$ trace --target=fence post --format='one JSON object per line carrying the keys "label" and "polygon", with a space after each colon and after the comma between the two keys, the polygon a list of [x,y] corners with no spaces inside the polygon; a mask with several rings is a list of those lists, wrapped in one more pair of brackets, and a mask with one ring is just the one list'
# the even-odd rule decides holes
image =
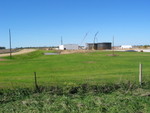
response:
{"label": "fence post", "polygon": [[36,73],[36,72],[34,72],[35,85],[36,91],[38,88],[37,80]]}
{"label": "fence post", "polygon": [[139,67],[139,82],[141,86],[142,84],[142,64],[140,62]]}

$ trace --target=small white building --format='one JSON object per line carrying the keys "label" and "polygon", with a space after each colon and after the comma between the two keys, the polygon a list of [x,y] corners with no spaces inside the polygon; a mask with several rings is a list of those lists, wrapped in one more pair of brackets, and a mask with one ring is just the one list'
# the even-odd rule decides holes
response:
{"label": "small white building", "polygon": [[134,48],[130,45],[123,45],[122,44],[121,49],[131,49]]}
{"label": "small white building", "polygon": [[78,50],[79,48],[78,44],[64,44],[66,45],[61,45],[59,46],[59,50]]}

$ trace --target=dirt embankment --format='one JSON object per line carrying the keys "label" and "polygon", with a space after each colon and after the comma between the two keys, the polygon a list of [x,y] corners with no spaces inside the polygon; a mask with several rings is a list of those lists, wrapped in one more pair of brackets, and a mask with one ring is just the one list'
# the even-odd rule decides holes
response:
{"label": "dirt embankment", "polygon": [[[23,54],[31,52],[36,51],[36,49],[25,49],[21,50],[17,52],[12,53],[12,55],[16,55]],[[0,54],[0,57],[9,56],[10,54],[11,53],[7,53],[3,54]]]}
{"label": "dirt embankment", "polygon": [[[3,54],[10,53],[10,50],[11,49],[0,49],[0,54]],[[14,52],[20,51],[17,49],[12,49],[11,51]]]}

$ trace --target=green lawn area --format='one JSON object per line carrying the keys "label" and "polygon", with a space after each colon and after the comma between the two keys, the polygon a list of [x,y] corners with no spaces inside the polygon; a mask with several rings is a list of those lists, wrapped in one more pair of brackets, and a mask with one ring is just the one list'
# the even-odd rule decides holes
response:
{"label": "green lawn area", "polygon": [[[43,52],[54,52],[52,51],[45,51],[39,50],[34,52],[22,55],[13,56],[13,57],[10,61],[9,57],[5,57],[6,61],[0,61],[0,113],[66,113],[150,113],[150,76],[149,78],[150,73],[149,69],[150,65],[149,61],[150,53],[134,52],[115,52],[116,56],[110,56],[111,52],[109,51],[96,51],[89,53],[78,53],[62,55],[44,55]],[[138,78],[139,62],[143,63],[143,78],[144,82],[141,87],[138,83]],[[39,87],[35,90],[34,83],[34,72],[37,72],[37,78]]]}
{"label": "green lawn area", "polygon": [[49,85],[47,86],[55,85],[78,84],[86,83],[95,84],[101,84],[110,82],[115,83],[117,83],[130,80],[131,81],[138,82],[138,77],[139,63],[140,61],[143,65],[143,80],[145,81],[150,80],[150,69],[149,71],[150,64],[149,60],[150,56],[150,53],[136,52],[114,52],[119,56],[110,56],[108,55],[112,53],[109,51],[99,51],[88,53],[76,53],[72,54],[52,55],[45,55],[42,53],[47,52],[53,52],[51,51],[45,51],[39,50],[34,52],[22,55],[18,55],[14,56],[10,61],[9,56],[4,58],[9,60],[5,61],[0,61],[0,88],[12,88],[17,86],[18,87],[33,87],[34,85],[34,72],[38,72],[37,73],[38,84],[43,85]]}

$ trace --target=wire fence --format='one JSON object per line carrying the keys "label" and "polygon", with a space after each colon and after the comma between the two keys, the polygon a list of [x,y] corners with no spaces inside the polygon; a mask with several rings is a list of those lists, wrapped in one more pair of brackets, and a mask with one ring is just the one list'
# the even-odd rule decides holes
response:
{"label": "wire fence", "polygon": [[[140,69],[140,64],[139,67],[139,71],[137,68],[137,72],[134,72],[130,71],[127,73],[115,72],[104,74],[97,73],[89,74],[80,74],[76,75],[62,74],[63,75],[53,74],[43,75],[43,72],[39,71],[28,73],[20,73],[20,75],[10,75],[8,78],[7,76],[3,78],[1,76],[0,84],[0,88],[6,88],[23,87],[32,87],[45,86],[62,85],[70,85],[87,84],[99,84],[114,83],[118,83],[127,82],[129,81],[142,84],[142,82],[149,81],[150,79],[150,73],[148,70]],[[141,76],[140,73],[142,74],[142,78],[138,77]]]}

